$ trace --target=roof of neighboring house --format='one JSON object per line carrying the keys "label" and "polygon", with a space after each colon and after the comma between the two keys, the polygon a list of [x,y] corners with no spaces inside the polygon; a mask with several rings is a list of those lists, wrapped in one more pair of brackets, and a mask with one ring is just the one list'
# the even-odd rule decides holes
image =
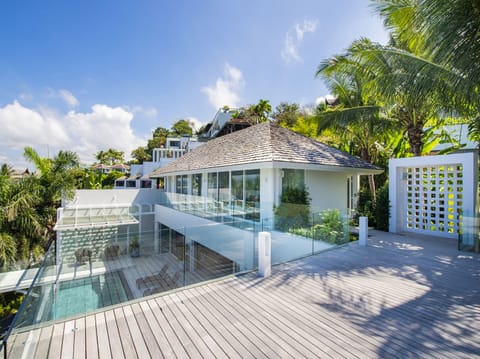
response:
{"label": "roof of neighboring house", "polygon": [[110,166],[112,169],[126,169],[126,170],[130,169],[130,166],[123,164],[117,164]]}
{"label": "roof of neighboring house", "polygon": [[177,160],[153,172],[149,177],[158,177],[177,172],[192,171],[220,167],[241,165],[254,163],[275,162],[296,163],[314,165],[321,165],[352,168],[374,170],[380,170],[380,168],[325,144],[276,125],[270,122],[265,122],[212,140],[183,156]]}

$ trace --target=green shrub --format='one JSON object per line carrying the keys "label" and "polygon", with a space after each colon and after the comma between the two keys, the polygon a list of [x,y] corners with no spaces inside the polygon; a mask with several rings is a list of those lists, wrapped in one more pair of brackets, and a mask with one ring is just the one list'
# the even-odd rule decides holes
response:
{"label": "green shrub", "polygon": [[377,192],[375,207],[375,211],[376,229],[382,230],[384,231],[388,231],[389,225],[390,206],[389,201],[389,193],[388,182],[386,182]]}
{"label": "green shrub", "polygon": [[348,240],[346,236],[348,232],[345,227],[346,227],[345,221],[342,218],[340,211],[337,209],[331,210],[330,208],[319,213],[320,220],[319,224],[314,225],[313,230],[313,238],[330,243],[336,244],[340,244],[344,243]]}
{"label": "green shrub", "polygon": [[283,190],[281,198],[281,204],[276,208],[275,212],[276,218],[275,223],[276,229],[283,231],[289,231],[294,228],[299,228],[308,226],[310,217],[310,198],[307,190],[303,189],[287,187]]}
{"label": "green shrub", "polygon": [[355,218],[356,223],[358,223],[358,217],[368,217],[368,221],[370,226],[375,226],[376,222],[375,219],[375,205],[372,193],[367,189],[361,189],[358,193],[358,200]]}

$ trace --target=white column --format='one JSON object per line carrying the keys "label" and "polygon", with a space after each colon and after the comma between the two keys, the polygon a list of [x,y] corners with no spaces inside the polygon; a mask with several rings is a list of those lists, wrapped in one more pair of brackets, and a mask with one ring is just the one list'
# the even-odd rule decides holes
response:
{"label": "white column", "polygon": [[259,275],[262,277],[267,277],[271,275],[271,232],[259,232],[258,237],[258,249],[259,271]]}
{"label": "white column", "polygon": [[359,217],[359,245],[361,246],[365,246],[367,245],[368,233],[368,217]]}

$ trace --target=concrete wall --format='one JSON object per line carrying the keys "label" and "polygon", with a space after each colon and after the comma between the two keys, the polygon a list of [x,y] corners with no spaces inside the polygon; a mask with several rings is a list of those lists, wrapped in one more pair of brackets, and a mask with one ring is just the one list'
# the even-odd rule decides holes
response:
{"label": "concrete wall", "polygon": [[[477,196],[478,180],[478,156],[476,152],[470,152],[448,155],[428,156],[395,159],[389,160],[389,184],[390,216],[389,231],[395,233],[406,231],[454,238],[458,238],[458,229],[462,222],[462,218],[475,217],[478,212]],[[455,222],[454,226],[441,225],[446,229],[439,228],[439,221],[444,222],[450,221]],[[406,225],[412,216],[415,220],[414,225]],[[415,174],[415,168],[419,172],[418,184],[416,178],[412,178]],[[451,220],[447,218],[450,214],[454,216]],[[463,167],[460,174],[458,166]],[[440,185],[440,180],[446,182]],[[447,183],[452,179],[452,184]],[[460,220],[456,217],[460,215]],[[455,231],[450,230],[455,227]],[[443,177],[439,175],[440,171]]]}
{"label": "concrete wall", "polygon": [[132,189],[127,191],[120,189],[110,189],[108,190],[77,190],[73,199],[71,200],[64,200],[63,207],[68,206],[105,206],[119,204],[153,204],[160,203],[164,196],[163,192],[155,189]]}
{"label": "concrete wall", "polygon": [[317,209],[334,209],[345,210],[347,207],[347,174],[343,173],[324,172],[316,171],[306,171],[305,176],[305,184],[310,195],[312,208]]}

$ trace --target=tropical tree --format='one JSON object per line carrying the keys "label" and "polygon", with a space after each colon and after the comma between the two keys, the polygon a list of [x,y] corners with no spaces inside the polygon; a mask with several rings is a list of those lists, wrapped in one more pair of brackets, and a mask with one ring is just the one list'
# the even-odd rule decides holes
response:
{"label": "tropical tree", "polygon": [[272,114],[272,118],[275,123],[279,125],[284,127],[291,128],[295,125],[299,117],[302,116],[299,105],[295,103],[282,102],[276,106],[275,110]]}
{"label": "tropical tree", "polygon": [[105,151],[101,150],[96,153],[95,157],[100,164],[111,165],[125,162],[124,157],[124,153],[125,152],[110,148],[109,149]]}
{"label": "tropical tree", "polygon": [[177,121],[172,125],[172,134],[176,136],[191,136],[193,132],[193,130],[189,121],[184,119],[181,119]]}
{"label": "tropical tree", "polygon": [[268,100],[260,99],[258,103],[239,110],[233,113],[232,119],[240,119],[252,125],[268,121],[270,115],[272,111],[272,108]]}
{"label": "tropical tree", "polygon": [[142,163],[146,161],[150,161],[152,157],[152,156],[148,151],[147,147],[140,146],[131,152],[131,157],[134,158],[135,162],[138,163]]}
{"label": "tropical tree", "polygon": [[79,166],[78,156],[74,153],[69,151],[60,151],[53,159],[40,157],[38,153],[31,147],[24,148],[24,156],[26,160],[34,164],[38,172],[37,176],[33,177],[38,183],[37,189],[39,202],[36,203],[35,210],[40,217],[41,224],[44,229],[43,238],[48,242],[54,239],[55,233],[53,229],[56,221],[56,209],[60,206],[62,198],[72,198],[76,185],[75,169]]}
{"label": "tropical tree", "polygon": [[436,108],[470,119],[470,134],[478,137],[480,102],[478,94],[480,83],[480,63],[477,58],[480,48],[478,33],[480,26],[480,5],[478,1],[462,0],[424,0],[420,1],[410,0],[376,0],[374,4],[375,9],[384,19],[386,26],[391,31],[393,42],[387,46],[376,46],[361,52],[363,60],[370,63],[373,74],[382,73],[386,64],[401,63],[403,71],[393,71],[389,77],[379,78],[378,86],[383,88],[384,93],[391,96],[397,91],[396,84],[400,81],[405,83],[411,97],[419,99],[435,99]]}

